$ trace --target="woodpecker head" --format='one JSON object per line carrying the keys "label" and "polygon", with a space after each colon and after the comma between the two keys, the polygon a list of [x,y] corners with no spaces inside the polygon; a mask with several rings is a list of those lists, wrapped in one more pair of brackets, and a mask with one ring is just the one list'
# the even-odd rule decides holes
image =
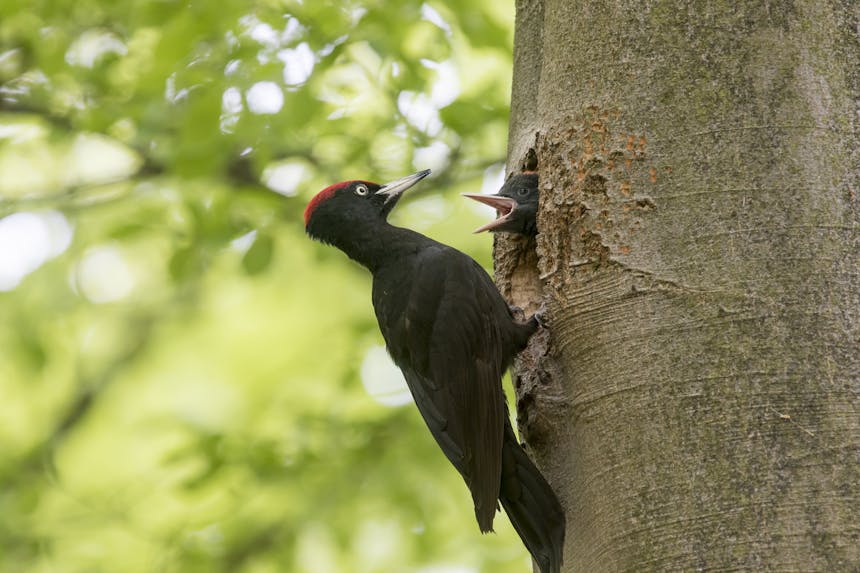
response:
{"label": "woodpecker head", "polygon": [[510,177],[496,195],[473,194],[462,194],[467,197],[495,208],[497,212],[497,219],[475,230],[475,233],[486,231],[515,233],[533,236],[537,233],[536,222],[539,195],[538,188],[538,174],[534,172],[524,172]]}
{"label": "woodpecker head", "polygon": [[429,174],[431,170],[424,170],[383,185],[366,181],[353,180],[334,184],[317,193],[308,204],[304,212],[305,230],[312,238],[329,243],[334,241],[337,233],[350,230],[351,226],[384,221],[404,192]]}

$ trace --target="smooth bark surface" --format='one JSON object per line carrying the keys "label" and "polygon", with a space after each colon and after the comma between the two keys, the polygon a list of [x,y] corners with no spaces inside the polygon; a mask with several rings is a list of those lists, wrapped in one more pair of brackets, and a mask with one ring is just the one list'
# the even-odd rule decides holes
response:
{"label": "smooth bark surface", "polygon": [[537,241],[499,235],[496,242],[496,275],[503,293],[528,312],[547,302],[550,328],[539,335],[519,361],[515,381],[521,432],[568,511],[565,571],[860,571],[860,214],[860,178],[858,6],[853,2],[727,3],[518,0],[509,159],[510,171],[537,166],[542,181]]}

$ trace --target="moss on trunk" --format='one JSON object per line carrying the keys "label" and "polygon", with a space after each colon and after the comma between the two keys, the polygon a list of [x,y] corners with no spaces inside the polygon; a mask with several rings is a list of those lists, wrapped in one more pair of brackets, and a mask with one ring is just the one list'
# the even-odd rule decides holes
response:
{"label": "moss on trunk", "polygon": [[516,381],[521,429],[568,511],[567,570],[581,572],[667,570],[773,570],[848,571],[860,569],[857,510],[860,505],[860,275],[860,140],[856,102],[860,99],[858,10],[854,2],[732,3],[520,0],[518,5],[509,166],[520,169],[534,154],[542,180],[537,242],[503,236],[496,241],[497,282],[509,299],[530,310],[547,301],[551,327],[518,362]]}

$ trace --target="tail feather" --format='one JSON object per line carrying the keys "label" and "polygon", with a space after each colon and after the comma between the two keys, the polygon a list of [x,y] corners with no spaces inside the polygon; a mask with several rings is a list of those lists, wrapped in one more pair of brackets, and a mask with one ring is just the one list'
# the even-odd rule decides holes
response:
{"label": "tail feather", "polygon": [[506,430],[502,456],[502,472],[500,500],[515,529],[540,569],[541,573],[559,573],[562,562],[565,530],[565,518],[563,510],[554,492],[543,476],[519,444],[509,423]]}

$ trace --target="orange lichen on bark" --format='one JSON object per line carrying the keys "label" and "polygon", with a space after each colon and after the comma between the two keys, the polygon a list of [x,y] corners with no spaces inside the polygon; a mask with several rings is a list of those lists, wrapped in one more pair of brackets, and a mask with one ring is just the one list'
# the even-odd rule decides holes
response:
{"label": "orange lichen on bark", "polygon": [[[548,193],[550,200],[541,202],[541,211],[548,209],[555,211],[555,219],[561,225],[543,229],[538,237],[538,245],[551,261],[556,257],[569,258],[571,264],[551,269],[540,269],[541,275],[559,281],[559,287],[571,279],[574,272],[587,272],[590,266],[630,255],[636,248],[632,237],[642,231],[642,216],[654,208],[653,202],[638,189],[657,182],[658,167],[651,164],[648,157],[648,137],[617,124],[624,119],[618,110],[604,110],[593,106],[564,123],[565,128],[541,135],[537,142],[537,154],[548,159],[541,162],[542,193]],[[566,159],[561,162],[548,160],[560,155]]]}

